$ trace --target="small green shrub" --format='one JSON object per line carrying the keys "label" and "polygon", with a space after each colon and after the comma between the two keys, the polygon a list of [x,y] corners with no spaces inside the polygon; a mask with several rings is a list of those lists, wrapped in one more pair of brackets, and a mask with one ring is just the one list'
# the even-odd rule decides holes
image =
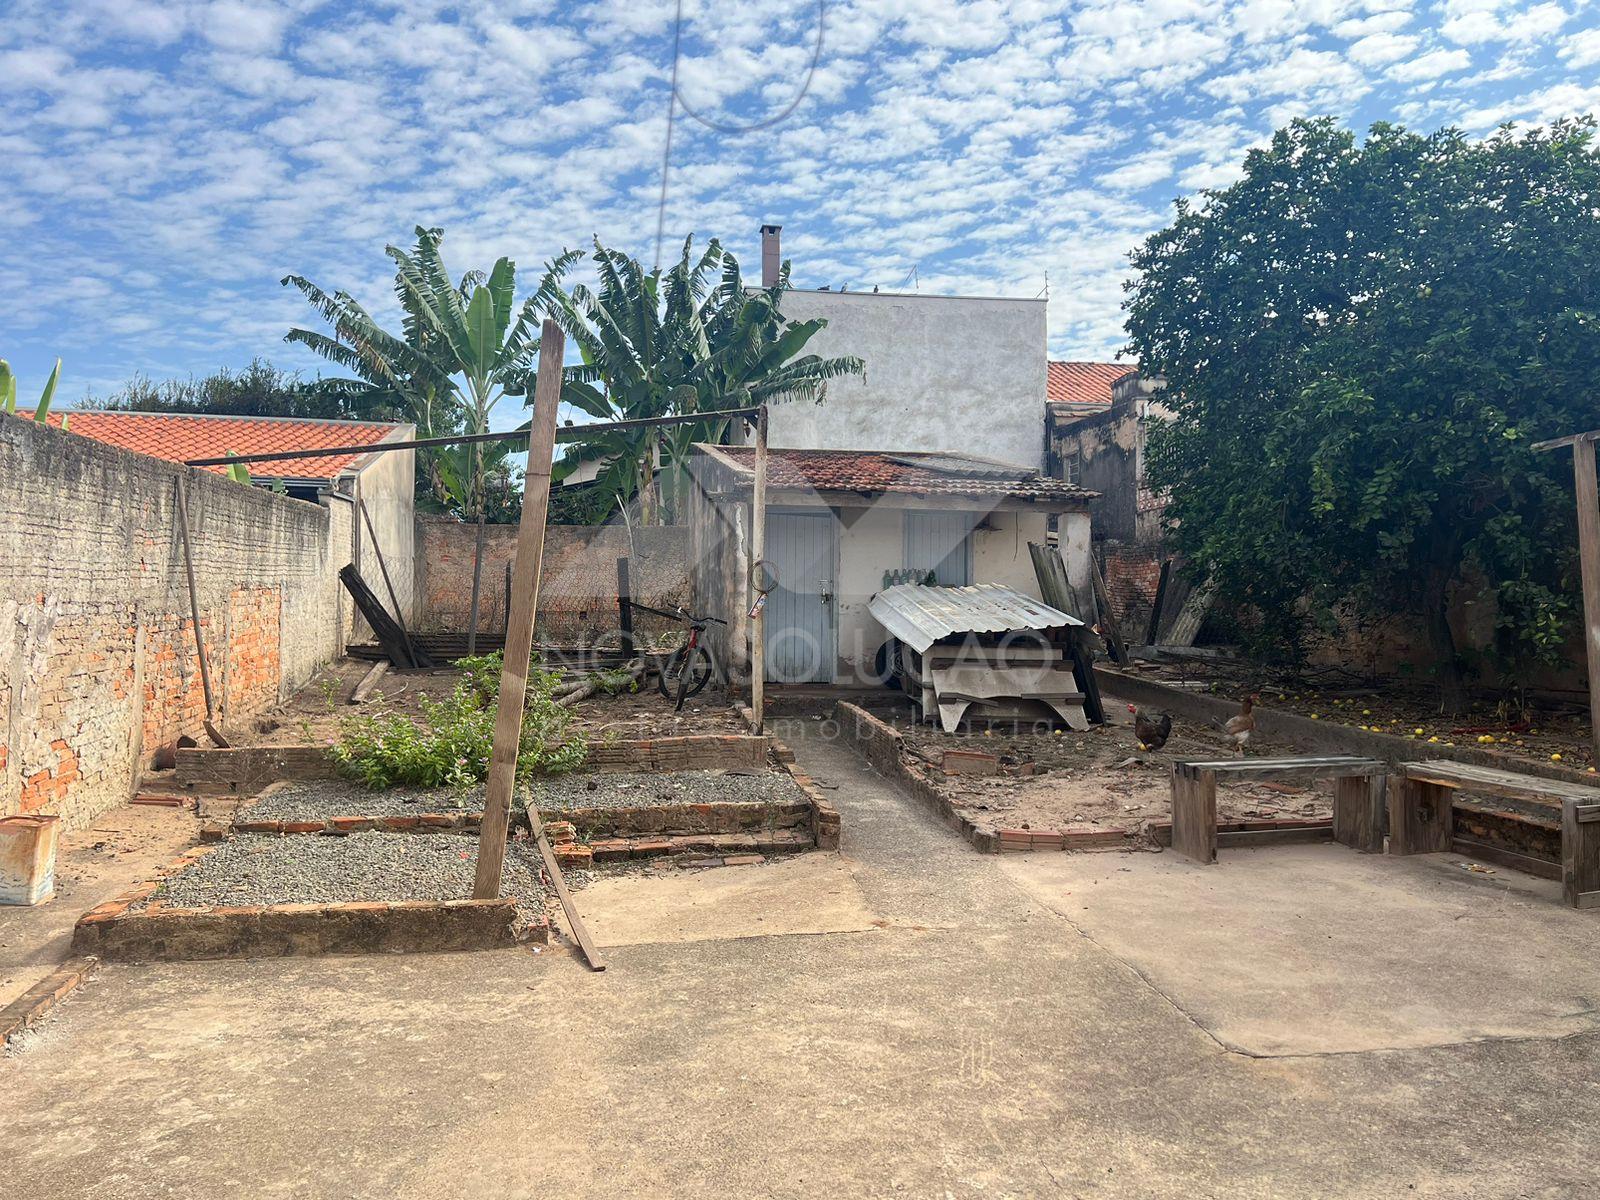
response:
{"label": "small green shrub", "polygon": [[[340,719],[340,735],[331,752],[344,772],[376,790],[397,786],[465,788],[486,778],[492,746],[498,688],[498,654],[461,661],[468,674],[445,700],[420,699],[421,721],[397,713],[352,715]],[[573,714],[550,697],[559,676],[536,671],[529,680],[517,768],[518,779],[567,772],[581,766],[587,756],[587,740],[572,728]]]}

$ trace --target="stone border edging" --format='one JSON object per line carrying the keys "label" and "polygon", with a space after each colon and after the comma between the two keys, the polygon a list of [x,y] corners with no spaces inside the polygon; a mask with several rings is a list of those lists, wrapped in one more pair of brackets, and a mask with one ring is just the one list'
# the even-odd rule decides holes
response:
{"label": "stone border edging", "polygon": [[93,956],[82,956],[60,966],[0,1011],[0,1046],[4,1046],[15,1036],[35,1026],[67,996],[90,977],[98,965],[98,959]]}
{"label": "stone border edging", "polygon": [[[340,778],[337,765],[322,745],[300,745],[178,749],[171,787],[177,793],[205,796],[250,796],[273,782]],[[591,743],[585,765],[589,771],[608,772],[628,771],[659,772],[766,767],[771,738],[737,734],[704,734]]]}
{"label": "stone border edging", "polygon": [[138,911],[129,911],[159,888],[163,879],[184,869],[216,848],[210,845],[183,852],[159,876],[80,916],[73,932],[73,951],[108,961],[170,961],[336,954],[428,952],[501,948],[523,941],[548,942],[548,917],[530,926],[519,939],[511,933],[517,907],[513,899],[279,904],[174,909],[157,900]]}
{"label": "stone border edging", "polygon": [[[1450,760],[1592,787],[1600,787],[1597,776],[1558,765],[1475,747],[1449,747],[1385,733],[1374,733],[1329,721],[1317,720],[1263,705],[1254,710],[1259,734],[1305,743],[1311,747],[1382,759],[1392,764],[1429,759]],[[1178,717],[1201,722],[1225,721],[1238,713],[1239,703],[1194,692],[1097,664],[1094,669],[1101,690],[1127,702],[1162,706]]]}

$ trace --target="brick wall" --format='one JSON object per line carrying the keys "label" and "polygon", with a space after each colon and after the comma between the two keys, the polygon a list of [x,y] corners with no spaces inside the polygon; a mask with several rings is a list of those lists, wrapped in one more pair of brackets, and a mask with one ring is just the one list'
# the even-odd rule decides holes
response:
{"label": "brick wall", "polygon": [[1134,643],[1142,643],[1145,639],[1160,577],[1161,555],[1158,547],[1148,545],[1107,542],[1102,545],[1104,574],[1108,593],[1124,637]]}
{"label": "brick wall", "polygon": [[[0,813],[55,812],[76,828],[129,797],[139,769],[160,746],[183,734],[203,738],[204,703],[175,512],[175,482],[183,468],[11,417],[0,416]],[[317,665],[338,653],[344,641],[337,573],[350,548],[349,505],[328,509],[238,485],[213,474],[187,471],[201,625],[225,733],[307,680]]]}
{"label": "brick wall", "polygon": [[[617,622],[616,559],[629,556],[631,587],[635,601],[664,609],[689,602],[689,529],[682,526],[634,528],[631,540],[626,526],[549,526],[546,532],[537,623],[541,640],[588,641],[615,630]],[[469,619],[476,526],[434,518],[419,518],[416,523],[416,577],[420,593],[419,628],[425,631],[465,631]],[[498,633],[504,621],[506,567],[514,556],[517,526],[497,525],[486,527],[481,584],[479,630]],[[644,631],[672,628],[672,623],[636,614],[636,628]]]}

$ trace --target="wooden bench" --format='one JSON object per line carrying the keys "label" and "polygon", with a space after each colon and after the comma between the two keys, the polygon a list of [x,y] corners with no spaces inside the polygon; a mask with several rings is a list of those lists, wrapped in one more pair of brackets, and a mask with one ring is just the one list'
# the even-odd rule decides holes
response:
{"label": "wooden bench", "polygon": [[1521,800],[1559,810],[1561,819],[1561,860],[1559,872],[1565,904],[1575,908],[1600,907],[1600,789],[1457,762],[1436,760],[1404,764],[1389,783],[1389,853],[1401,855],[1452,851],[1481,857],[1538,874],[1554,875],[1545,861],[1476,843],[1462,844],[1454,837],[1453,798],[1456,789],[1493,796]]}
{"label": "wooden bench", "polygon": [[1234,779],[1335,780],[1334,814],[1330,829],[1333,839],[1365,853],[1381,852],[1383,845],[1383,811],[1387,765],[1375,759],[1339,756],[1318,757],[1237,759],[1175,763],[1173,769],[1172,849],[1202,864],[1215,863],[1218,844],[1243,845],[1305,838],[1304,830],[1217,833],[1216,790],[1219,775]]}

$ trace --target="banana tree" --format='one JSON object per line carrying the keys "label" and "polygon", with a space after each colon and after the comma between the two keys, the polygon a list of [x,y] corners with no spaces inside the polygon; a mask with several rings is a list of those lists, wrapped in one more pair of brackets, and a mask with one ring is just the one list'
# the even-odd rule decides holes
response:
{"label": "banana tree", "polygon": [[[285,339],[305,346],[356,373],[351,388],[376,389],[398,397],[425,437],[489,432],[494,411],[502,398],[526,394],[536,365],[538,324],[554,272],[562,270],[562,259],[552,264],[542,285],[518,307],[515,298],[515,264],[501,257],[487,274],[472,271],[452,282],[441,255],[442,230],[417,226],[415,247],[409,252],[391,245],[384,250],[396,266],[394,289],[403,314],[401,335],[389,334],[346,292],[327,293],[298,274],[282,281],[302,291],[334,329],[332,335],[296,328]],[[476,519],[477,529],[469,619],[469,655],[476,649],[486,511],[484,477],[496,454],[477,442],[466,455],[445,453],[430,456],[431,482],[448,493],[459,511]]]}
{"label": "banana tree", "polygon": [[[756,292],[745,287],[737,260],[715,240],[696,258],[691,237],[670,269],[646,272],[633,258],[595,242],[593,256],[600,286],[549,290],[552,312],[577,349],[579,362],[565,371],[562,401],[600,421],[613,421],[712,411],[792,398],[822,401],[827,380],[864,370],[860,359],[801,355],[802,348],[827,322],[787,322],[780,314],[781,293],[789,286],[787,263],[776,286]],[[637,496],[645,524],[680,509],[690,448],[695,441],[720,441],[728,434],[726,420],[667,429],[600,433],[576,443],[566,462],[603,461],[595,489],[621,504]],[[569,256],[553,269],[555,283],[575,256]]]}

